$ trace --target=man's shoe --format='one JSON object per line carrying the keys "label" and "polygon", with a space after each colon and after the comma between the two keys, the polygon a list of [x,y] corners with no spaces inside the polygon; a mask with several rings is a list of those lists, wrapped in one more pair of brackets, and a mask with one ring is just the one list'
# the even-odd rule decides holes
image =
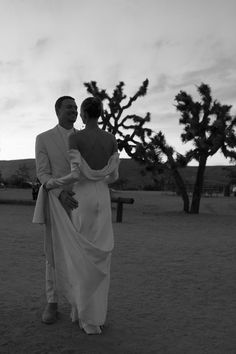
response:
{"label": "man's shoe", "polygon": [[57,307],[57,303],[48,303],[46,306],[44,311],[42,315],[42,322],[46,324],[52,324],[56,322],[57,320],[57,314],[58,316]]}

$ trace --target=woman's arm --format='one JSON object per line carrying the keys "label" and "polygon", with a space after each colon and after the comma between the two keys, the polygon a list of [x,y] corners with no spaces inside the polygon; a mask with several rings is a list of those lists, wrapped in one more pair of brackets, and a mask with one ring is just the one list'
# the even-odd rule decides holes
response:
{"label": "woman's arm", "polygon": [[69,153],[71,165],[71,173],[65,176],[58,178],[51,178],[45,185],[46,189],[52,189],[57,188],[60,186],[62,186],[74,183],[78,181],[80,177],[80,166],[81,160],[79,151],[75,149],[70,149],[68,153]]}
{"label": "woman's arm", "polygon": [[110,184],[114,182],[119,178],[119,175],[118,166],[111,174],[105,177],[105,182],[108,184]]}

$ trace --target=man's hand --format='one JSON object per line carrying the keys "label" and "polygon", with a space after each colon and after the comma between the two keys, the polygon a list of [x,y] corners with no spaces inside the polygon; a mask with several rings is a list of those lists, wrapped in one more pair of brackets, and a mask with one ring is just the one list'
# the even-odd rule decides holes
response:
{"label": "man's hand", "polygon": [[75,193],[71,191],[62,191],[59,196],[59,199],[61,203],[65,209],[66,211],[70,211],[77,208],[78,206],[78,201],[73,198],[73,196]]}

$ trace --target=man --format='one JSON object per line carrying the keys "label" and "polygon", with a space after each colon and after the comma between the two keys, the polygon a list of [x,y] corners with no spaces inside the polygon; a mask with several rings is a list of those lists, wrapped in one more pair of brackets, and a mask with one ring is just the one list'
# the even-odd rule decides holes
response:
{"label": "man", "polygon": [[[53,128],[38,135],[36,139],[36,144],[35,148],[36,152],[36,165],[37,177],[43,186],[52,177],[57,178],[70,173],[70,164],[68,152],[68,136],[73,132],[75,132],[74,125],[78,115],[77,108],[74,98],[67,96],[63,96],[58,99],[55,104],[55,109],[58,119],[58,125]],[[42,321],[47,324],[55,323],[57,319],[58,297],[55,281],[55,268],[53,252],[52,232],[53,234],[52,220],[50,220],[50,209],[48,212],[48,217],[45,222],[45,243],[46,265],[46,290],[47,304],[42,316]],[[65,186],[63,187],[54,189],[53,192],[58,198],[69,215],[71,210],[77,208],[78,203],[73,197],[72,186]]]}

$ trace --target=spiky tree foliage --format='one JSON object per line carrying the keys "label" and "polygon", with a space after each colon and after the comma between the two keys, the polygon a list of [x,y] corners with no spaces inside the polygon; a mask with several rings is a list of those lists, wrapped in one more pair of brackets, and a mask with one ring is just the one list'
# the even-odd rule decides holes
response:
{"label": "spiky tree foliage", "polygon": [[[212,99],[210,87],[203,83],[196,88],[202,101],[194,101],[190,95],[183,91],[176,95],[175,100],[177,103],[176,107],[181,115],[179,123],[185,126],[181,138],[183,143],[192,142],[193,148],[187,151],[185,155],[181,155],[168,145],[162,132],[157,133],[156,135],[152,136],[148,144],[138,147],[136,157],[142,162],[147,164],[154,171],[164,167],[171,171],[184,203],[184,211],[189,212],[189,198],[187,193],[185,184],[179,172],[179,168],[185,166],[193,159],[197,160],[199,164],[195,181],[190,213],[199,213],[200,202],[204,179],[204,173],[208,157],[214,155],[217,151],[221,151],[225,157],[236,161],[236,154],[235,150],[236,142],[236,136],[235,132],[236,124],[236,117],[231,117],[230,112],[231,106],[221,104],[217,101]],[[166,162],[163,165],[163,154],[166,158]]]}
{"label": "spiky tree foliage", "polygon": [[134,157],[137,145],[141,142],[145,145],[147,138],[151,136],[152,130],[144,126],[150,121],[150,113],[146,113],[145,117],[141,117],[135,114],[126,114],[126,112],[138,98],[146,95],[149,81],[146,79],[136,93],[132,96],[128,98],[124,93],[124,82],[119,83],[114,90],[112,95],[110,95],[103,89],[98,88],[97,83],[93,81],[84,84],[90,94],[101,99],[104,103],[104,111],[102,116],[98,123],[103,129],[108,131],[115,135],[118,143],[118,148],[121,152],[124,149],[128,156]]}
{"label": "spiky tree foliage", "polygon": [[[173,177],[177,186],[179,192],[183,200],[183,208],[185,212],[189,212],[189,199],[185,184],[181,175],[178,168],[186,166],[188,162],[188,158],[176,152],[172,147],[167,144],[164,134],[160,130],[160,132],[152,136],[150,141],[146,145],[142,145],[138,146],[134,158],[146,165],[146,169],[150,170],[155,176],[155,173],[161,173],[167,170],[171,171]],[[164,160],[164,156],[166,157],[165,162]]]}
{"label": "spiky tree foliage", "polygon": [[202,101],[194,101],[190,95],[183,91],[176,95],[175,100],[177,102],[176,109],[181,113],[180,124],[184,125],[184,131],[181,136],[182,141],[183,143],[192,142],[194,148],[187,152],[188,159],[194,159],[198,161],[198,167],[196,179],[194,187],[191,208],[191,213],[198,213],[199,211],[201,195],[203,186],[205,169],[208,157],[213,156],[217,151],[221,151],[225,157],[235,161],[236,157],[236,153],[234,149],[236,145],[236,137],[235,133],[236,121],[236,117],[232,117],[230,114],[231,105],[222,105],[217,101],[212,99],[210,86],[203,83],[196,87]]}

